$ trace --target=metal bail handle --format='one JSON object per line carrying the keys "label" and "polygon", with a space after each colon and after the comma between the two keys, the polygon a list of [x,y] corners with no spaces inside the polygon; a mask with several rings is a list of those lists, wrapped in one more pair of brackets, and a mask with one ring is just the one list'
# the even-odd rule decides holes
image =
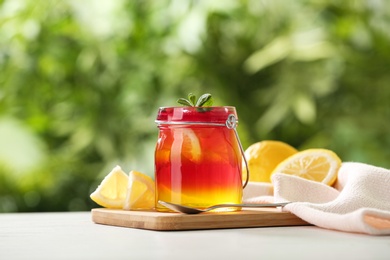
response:
{"label": "metal bail handle", "polygon": [[244,189],[247,186],[249,179],[250,174],[248,164],[245,155],[238,133],[236,129],[237,125],[237,119],[234,114],[229,114],[225,124],[228,129],[230,129],[234,130],[235,136],[238,142],[240,150],[241,153],[246,167],[246,172],[247,174],[245,182],[243,186]]}

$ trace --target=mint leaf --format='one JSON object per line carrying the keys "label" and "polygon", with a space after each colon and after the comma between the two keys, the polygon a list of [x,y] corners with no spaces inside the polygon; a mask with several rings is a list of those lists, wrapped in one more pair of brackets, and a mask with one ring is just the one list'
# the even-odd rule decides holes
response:
{"label": "mint leaf", "polygon": [[177,104],[178,103],[185,106],[193,106],[193,104],[191,104],[191,102],[186,99],[182,98],[180,98],[177,100]]}
{"label": "mint leaf", "polygon": [[194,105],[195,107],[196,100],[196,96],[194,94],[190,93],[188,95],[188,102],[189,100],[193,107]]}
{"label": "mint leaf", "polygon": [[207,106],[211,106],[213,104],[213,100],[211,94],[207,93],[208,94],[203,94],[198,100],[195,106],[198,107]]}

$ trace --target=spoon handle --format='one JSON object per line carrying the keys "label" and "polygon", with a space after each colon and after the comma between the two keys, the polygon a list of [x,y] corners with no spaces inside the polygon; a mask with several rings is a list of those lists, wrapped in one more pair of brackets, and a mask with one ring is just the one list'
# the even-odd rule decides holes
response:
{"label": "spoon handle", "polygon": [[282,207],[292,202],[281,202],[279,203],[270,203],[252,204],[248,203],[240,204],[220,204],[209,207],[208,210],[211,210],[216,208],[227,207]]}

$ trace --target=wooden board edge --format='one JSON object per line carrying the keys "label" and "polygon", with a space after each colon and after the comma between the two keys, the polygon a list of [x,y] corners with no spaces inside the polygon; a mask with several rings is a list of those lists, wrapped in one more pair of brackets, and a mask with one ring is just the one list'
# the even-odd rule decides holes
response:
{"label": "wooden board edge", "polygon": [[[213,214],[214,215],[207,214],[197,215],[194,219],[194,215],[185,215],[177,213],[160,213],[154,212],[132,211],[113,210],[101,208],[92,209],[92,221],[98,224],[117,226],[123,227],[161,231],[197,230],[208,229],[240,228],[263,227],[301,226],[310,224],[289,212],[263,212],[263,214],[256,211],[243,211],[237,214],[235,213]],[[226,218],[226,214],[230,215]]]}
{"label": "wooden board edge", "polygon": [[[97,224],[99,224],[115,226],[140,229],[157,230],[158,226],[156,226],[156,222],[153,217],[143,215],[139,215],[135,214],[130,215],[128,211],[116,210],[106,209],[102,209],[92,209],[92,221]],[[139,213],[138,211],[134,213]]]}
{"label": "wooden board edge", "polygon": [[[283,212],[268,212],[265,214],[251,214],[244,214],[250,212],[246,212],[243,214],[234,214],[227,213],[214,215],[212,219],[207,218],[206,214],[202,215],[198,215],[198,218],[188,218],[184,216],[176,221],[161,221],[160,226],[164,225],[164,229],[169,230],[189,230],[212,229],[241,228],[266,227],[298,226],[303,225],[309,225],[309,224],[291,213]],[[223,214],[229,214],[228,218]]]}

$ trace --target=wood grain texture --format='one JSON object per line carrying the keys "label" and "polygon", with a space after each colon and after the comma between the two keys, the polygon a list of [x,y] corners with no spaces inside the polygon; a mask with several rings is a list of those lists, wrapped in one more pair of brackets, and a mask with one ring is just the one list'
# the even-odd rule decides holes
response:
{"label": "wood grain texture", "polygon": [[262,227],[291,226],[309,225],[309,224],[291,213],[286,212],[282,212],[278,209],[273,208],[261,209],[245,209],[236,212],[204,213],[196,215],[189,215],[178,213],[170,213],[151,211],[131,211],[117,210],[101,208],[92,209],[92,221],[98,224],[100,224],[142,229],[167,231],[172,230],[187,230],[210,229],[233,228]]}

